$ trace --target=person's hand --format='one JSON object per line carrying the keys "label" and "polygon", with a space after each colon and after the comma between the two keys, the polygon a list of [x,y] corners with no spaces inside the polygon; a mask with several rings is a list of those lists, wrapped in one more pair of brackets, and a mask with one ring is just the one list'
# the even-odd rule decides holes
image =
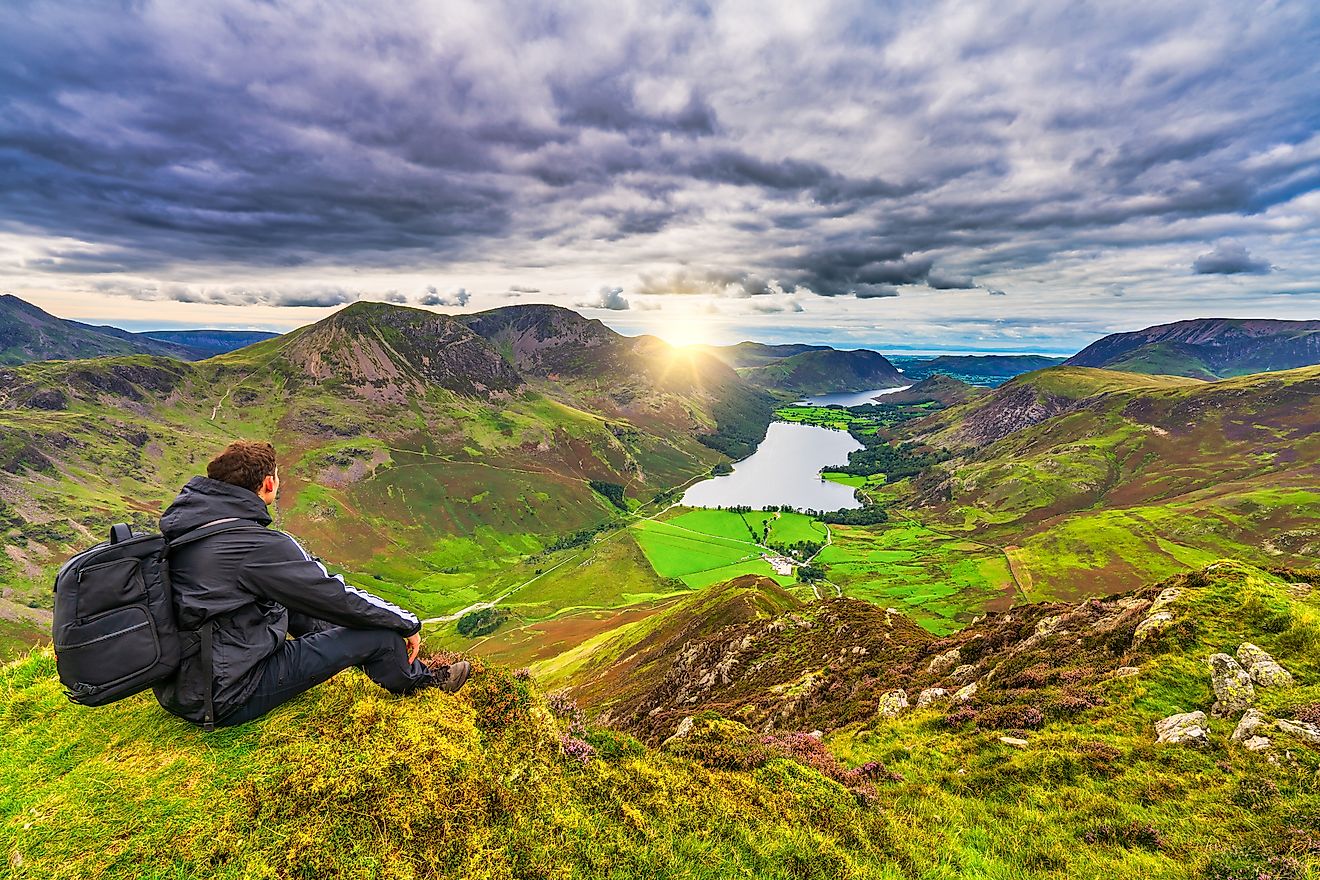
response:
{"label": "person's hand", "polygon": [[419,632],[405,638],[405,644],[408,650],[408,662],[411,663],[416,659],[420,651],[421,641],[421,635],[419,630]]}

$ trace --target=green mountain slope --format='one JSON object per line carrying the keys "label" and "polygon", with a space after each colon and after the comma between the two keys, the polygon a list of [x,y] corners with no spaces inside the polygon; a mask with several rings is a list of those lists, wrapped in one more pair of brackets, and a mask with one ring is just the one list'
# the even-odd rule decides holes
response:
{"label": "green mountain slope", "polygon": [[[1206,878],[1315,876],[1320,839],[1319,751],[1274,726],[1275,719],[1314,719],[1320,711],[1320,620],[1315,573],[1271,572],[1222,561],[1200,573],[1105,602],[1034,607],[992,617],[956,637],[913,645],[904,656],[850,650],[883,642],[897,615],[839,619],[838,603],[741,617],[725,628],[701,627],[653,704],[669,707],[675,681],[687,679],[699,699],[662,710],[682,733],[657,748],[584,720],[561,694],[547,700],[530,681],[495,669],[482,670],[459,696],[388,697],[352,670],[258,721],[209,736],[164,714],[145,695],[95,711],[69,704],[60,692],[51,655],[41,650],[0,671],[0,845],[15,879],[89,877],[621,877],[916,878],[965,876]],[[1230,738],[1242,712],[1206,719],[1203,745],[1156,743],[1155,722],[1172,713],[1208,710],[1215,699],[1205,657],[1249,641],[1269,651],[1294,677],[1293,684],[1255,689],[1267,748],[1254,753]],[[979,685],[969,700],[878,712],[884,688]],[[782,690],[734,691],[765,661],[785,673],[836,646],[835,659]],[[761,734],[745,724],[767,705],[794,706],[775,733]],[[788,730],[826,712],[847,718],[820,739]],[[1170,623],[1148,638],[1134,634],[1159,600]]]}
{"label": "green mountain slope", "polygon": [[[770,416],[770,398],[743,384],[729,368],[711,360],[718,373],[706,382],[705,363],[664,376],[639,366],[643,350],[667,354],[652,341],[636,339],[616,381],[586,373],[559,386],[547,377],[523,376],[492,343],[458,320],[420,310],[364,302],[282,337],[195,364],[143,357],[28,364],[0,371],[0,489],[6,500],[0,524],[0,576],[26,599],[47,601],[49,567],[76,547],[91,543],[112,521],[128,518],[148,528],[182,482],[200,470],[210,455],[235,436],[270,437],[282,451],[279,523],[372,588],[429,616],[450,613],[503,591],[505,573],[570,533],[603,524],[619,511],[591,486],[592,481],[620,485],[633,505],[707,472],[722,457],[709,447],[740,432],[758,440]],[[629,387],[646,412],[601,404],[589,387]]]}
{"label": "green mountain slope", "polygon": [[1069,597],[1120,590],[1228,555],[1256,561],[1311,565],[1319,552],[1313,527],[1320,515],[1320,367],[1268,373],[1211,383],[1063,366],[1020,377],[984,397],[905,426],[907,434],[961,453],[915,483],[912,500],[920,518],[1005,548],[1021,588],[1031,597]]}
{"label": "green mountain slope", "polygon": [[187,356],[187,350],[171,343],[156,340],[135,338],[133,334],[120,331],[115,335],[87,325],[58,318],[13,295],[0,295],[0,365],[12,365],[45,360],[63,360],[143,353],[150,353],[168,356]]}
{"label": "green mountain slope", "polygon": [[1136,372],[1153,372],[1202,378],[1223,378],[1267,371],[1286,370],[1320,363],[1320,321],[1297,321],[1230,319],[1197,319],[1152,327],[1133,332],[1113,334],[1091,344],[1067,361],[1069,365],[1099,367]]}

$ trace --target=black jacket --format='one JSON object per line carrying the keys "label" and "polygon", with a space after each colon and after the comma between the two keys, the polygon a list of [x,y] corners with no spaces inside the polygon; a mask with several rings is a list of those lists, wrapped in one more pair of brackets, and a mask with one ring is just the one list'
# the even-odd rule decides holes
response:
{"label": "black jacket", "polygon": [[[169,569],[180,630],[199,630],[207,620],[213,621],[213,698],[217,719],[245,704],[258,684],[264,661],[278,650],[290,632],[290,613],[294,611],[294,636],[317,627],[316,620],[354,628],[386,628],[408,637],[421,629],[418,617],[376,596],[346,585],[340,576],[332,576],[289,535],[269,528],[271,519],[262,500],[250,490],[204,477],[193,477],[162,516],[160,529],[168,541],[225,519],[230,529],[180,546],[169,555]],[[199,724],[204,716],[204,672],[199,654],[185,658],[178,676],[154,688],[158,700],[164,709]]]}

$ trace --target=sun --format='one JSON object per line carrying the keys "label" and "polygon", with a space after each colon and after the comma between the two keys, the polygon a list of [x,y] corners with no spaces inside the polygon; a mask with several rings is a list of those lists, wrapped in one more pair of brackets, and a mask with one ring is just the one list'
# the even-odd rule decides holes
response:
{"label": "sun", "polygon": [[689,317],[675,317],[667,319],[653,330],[655,334],[676,347],[686,347],[709,344],[711,340],[708,323]]}

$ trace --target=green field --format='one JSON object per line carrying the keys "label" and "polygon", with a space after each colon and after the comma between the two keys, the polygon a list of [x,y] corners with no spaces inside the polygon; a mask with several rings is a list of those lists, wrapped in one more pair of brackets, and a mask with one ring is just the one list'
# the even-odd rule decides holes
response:
{"label": "green field", "polygon": [[832,526],[833,543],[822,550],[818,560],[826,566],[828,579],[849,596],[887,607],[898,607],[931,632],[943,634],[955,631],[997,599],[1004,607],[1016,598],[1012,576],[1004,555],[998,550],[942,535],[914,523],[900,522],[888,526],[864,527]]}

